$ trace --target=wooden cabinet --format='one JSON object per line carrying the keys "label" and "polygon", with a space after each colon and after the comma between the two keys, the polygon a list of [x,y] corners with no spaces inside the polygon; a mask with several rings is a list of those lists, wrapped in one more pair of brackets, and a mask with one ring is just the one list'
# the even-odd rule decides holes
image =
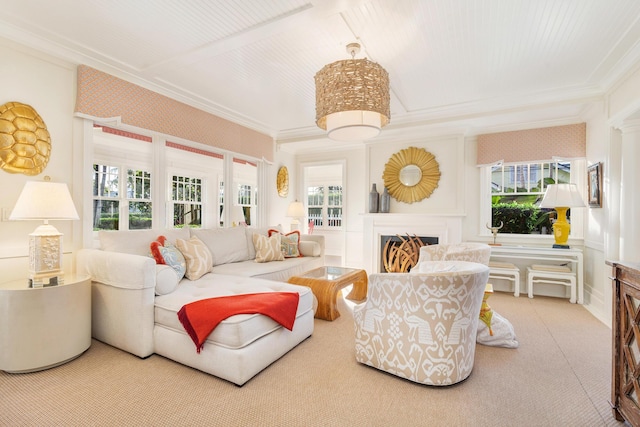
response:
{"label": "wooden cabinet", "polygon": [[630,424],[634,426],[640,426],[640,263],[612,262],[606,262],[613,267],[613,305],[612,354],[613,358],[612,369],[612,407],[615,418],[620,421],[626,420]]}

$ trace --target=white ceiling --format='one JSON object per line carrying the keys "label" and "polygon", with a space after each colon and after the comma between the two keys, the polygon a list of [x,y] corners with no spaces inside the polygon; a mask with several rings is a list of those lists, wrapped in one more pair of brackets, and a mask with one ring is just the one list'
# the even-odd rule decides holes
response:
{"label": "white ceiling", "polygon": [[407,132],[418,127],[428,134],[436,129],[475,132],[531,122],[576,121],[587,104],[599,99],[640,57],[640,0],[252,0],[230,1],[218,0],[1,0],[0,35],[73,63],[86,64],[275,137],[283,147],[303,147],[324,135],[315,125],[315,99],[314,76],[325,64],[349,57],[344,49],[348,42],[359,41],[364,47],[358,56],[380,63],[389,72],[392,95],[391,122],[384,132]]}

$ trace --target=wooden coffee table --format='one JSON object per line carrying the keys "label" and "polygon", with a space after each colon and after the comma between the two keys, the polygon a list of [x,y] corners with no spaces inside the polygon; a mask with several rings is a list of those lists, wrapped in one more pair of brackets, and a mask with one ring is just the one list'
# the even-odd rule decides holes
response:
{"label": "wooden coffee table", "polygon": [[306,286],[311,288],[318,301],[318,305],[315,316],[317,318],[331,321],[341,316],[337,309],[337,298],[339,290],[353,283],[353,288],[347,296],[349,300],[360,301],[366,299],[367,294],[368,278],[365,270],[328,266],[318,268],[307,272],[299,276],[293,276],[289,279],[289,283]]}

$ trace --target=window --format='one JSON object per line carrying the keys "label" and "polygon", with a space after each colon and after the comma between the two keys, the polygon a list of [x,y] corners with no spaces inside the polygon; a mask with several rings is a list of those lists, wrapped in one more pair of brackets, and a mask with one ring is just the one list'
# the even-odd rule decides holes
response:
{"label": "window", "polygon": [[496,165],[491,167],[491,221],[493,226],[498,226],[503,223],[501,233],[524,234],[552,234],[551,226],[556,212],[552,209],[541,209],[537,207],[544,196],[547,186],[551,184],[571,182],[571,162],[537,162],[505,165]]}
{"label": "window", "polygon": [[190,227],[199,228],[202,224],[202,201],[203,187],[201,179],[184,176],[172,175],[171,182],[171,200],[173,208],[173,227],[182,227],[186,226]]}
{"label": "window", "polygon": [[[125,179],[120,175],[124,168],[112,165],[94,164],[92,185],[93,189],[93,230],[148,229],[152,228],[151,210],[152,206],[151,199],[151,175],[148,171],[128,169]],[[126,192],[119,191],[121,182],[126,182]],[[121,213],[119,208],[123,205],[128,209]],[[120,221],[121,217],[125,220]]]}
{"label": "window", "polygon": [[307,213],[309,221],[313,222],[314,226],[321,227],[338,228],[342,226],[342,212],[343,208],[342,204],[343,196],[342,186],[338,185],[329,185],[325,186],[312,186],[307,188]]}

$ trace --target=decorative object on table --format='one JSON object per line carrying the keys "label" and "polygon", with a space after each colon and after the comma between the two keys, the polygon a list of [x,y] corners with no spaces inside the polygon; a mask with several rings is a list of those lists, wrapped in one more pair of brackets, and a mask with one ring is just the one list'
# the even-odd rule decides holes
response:
{"label": "decorative object on table", "polygon": [[277,192],[280,197],[287,197],[289,188],[289,181],[288,170],[286,166],[279,167],[277,174]]}
{"label": "decorative object on table", "polygon": [[501,244],[497,244],[496,241],[497,235],[499,231],[504,225],[504,224],[501,220],[500,225],[501,226],[495,227],[490,227],[488,222],[486,225],[486,228],[490,230],[492,232],[493,238],[493,243],[490,245],[494,246],[498,246]]}
{"label": "decorative object on table", "polygon": [[380,207],[379,211],[382,213],[389,213],[390,209],[390,194],[388,193],[388,189],[385,187],[381,196],[380,197]]}
{"label": "decorative object on table", "polygon": [[597,163],[588,167],[588,203],[590,207],[602,208],[602,197],[601,193],[602,185],[602,163]]}
{"label": "decorative object on table", "polygon": [[390,239],[385,243],[382,254],[382,261],[385,272],[408,272],[418,263],[420,252],[420,248],[426,244],[421,239],[414,234],[413,236],[407,234],[406,238],[397,234],[397,241]]}
{"label": "decorative object on table", "polygon": [[361,141],[377,136],[383,127],[389,123],[390,113],[389,76],[385,69],[379,65],[367,59],[355,59],[355,55],[360,51],[360,43],[349,43],[346,51],[351,55],[351,59],[337,61],[325,66],[315,74],[316,98],[316,125],[326,131],[329,138],[340,141]]}
{"label": "decorative object on table", "polygon": [[291,226],[290,227],[290,231],[295,231],[300,229],[300,225],[299,218],[305,217],[305,212],[303,203],[296,200],[290,203],[289,207],[288,207],[286,216],[292,218]]}
{"label": "decorative object on table", "polygon": [[390,196],[401,202],[410,203],[417,202],[429,197],[437,187],[441,176],[438,162],[436,160],[434,155],[421,148],[409,147],[394,154],[385,165],[383,176],[384,184],[390,194]]}
{"label": "decorative object on table", "polygon": [[62,234],[54,227],[47,222],[51,220],[75,220],[79,218],[72,199],[66,184],[49,182],[50,177],[45,177],[45,181],[30,181],[26,183],[10,216],[9,220],[44,220],[44,224],[39,226],[36,230],[29,235],[29,282],[32,287],[50,286],[64,283],[64,275],[61,264],[62,260]]}
{"label": "decorative object on table", "polygon": [[312,219],[313,220],[309,220],[308,227],[308,233],[309,235],[313,234],[313,232],[315,224],[314,220]]}
{"label": "decorative object on table", "polygon": [[244,207],[240,205],[233,205],[231,211],[231,217],[232,225],[233,227],[243,225],[247,225],[246,216],[245,217]]}
{"label": "decorative object on table", "polygon": [[369,194],[369,213],[376,213],[378,212],[379,204],[379,194],[376,187],[376,183],[373,183],[372,186],[371,190]]}
{"label": "decorative object on table", "polygon": [[539,208],[554,208],[557,213],[557,219],[553,225],[554,238],[555,238],[554,248],[567,248],[571,247],[567,244],[570,232],[570,225],[567,221],[566,215],[568,208],[581,207],[586,207],[578,191],[576,184],[549,184]]}
{"label": "decorative object on table", "polygon": [[479,316],[480,321],[484,323],[488,328],[490,336],[493,336],[493,332],[491,328],[491,323],[493,315],[493,310],[488,304],[488,299],[493,292],[493,287],[491,283],[486,283],[485,289]]}
{"label": "decorative object on table", "polygon": [[10,173],[20,173],[33,176],[39,174],[46,168],[51,152],[51,143],[50,136],[45,123],[38,113],[29,105],[18,102],[8,102],[0,107],[0,142],[0,168]]}

